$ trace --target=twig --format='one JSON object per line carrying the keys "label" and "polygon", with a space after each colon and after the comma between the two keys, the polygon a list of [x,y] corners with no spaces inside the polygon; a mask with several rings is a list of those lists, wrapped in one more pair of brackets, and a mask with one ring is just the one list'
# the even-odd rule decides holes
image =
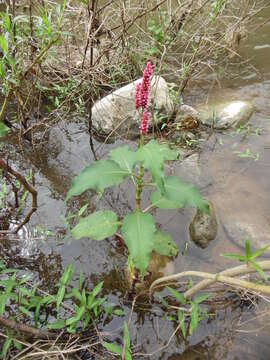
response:
{"label": "twig", "polygon": [[0,324],[13,330],[18,333],[23,333],[28,335],[32,337],[46,340],[51,339],[55,339],[57,335],[47,331],[42,331],[34,327],[24,324],[18,322],[14,320],[4,318],[3,316],[0,316]]}
{"label": "twig", "polygon": [[[150,296],[151,296],[155,287],[160,284],[166,282],[179,279],[183,277],[189,276],[193,276],[202,277],[208,280],[203,281],[203,286],[198,284],[196,291],[190,291],[185,293],[184,296],[189,298],[202,289],[216,282],[220,282],[226,284],[247,289],[248,290],[255,291],[261,293],[270,294],[270,286],[257,284],[250,282],[238,279],[234,279],[233,276],[241,275],[256,272],[256,269],[247,265],[239,266],[238,267],[229,269],[223,272],[217,274],[213,274],[204,272],[194,271],[187,271],[163,277],[158,279],[153,282],[149,290]],[[258,265],[264,270],[270,270],[270,261],[266,261],[258,262]]]}
{"label": "twig", "polygon": [[23,176],[9,166],[4,160],[0,158],[0,168],[14,176],[24,187],[25,189],[31,193],[32,197],[32,206],[28,213],[26,215],[24,220],[18,225],[14,231],[14,233],[17,233],[22,227],[24,225],[29,221],[32,215],[37,209],[37,192],[27,181],[24,176]]}

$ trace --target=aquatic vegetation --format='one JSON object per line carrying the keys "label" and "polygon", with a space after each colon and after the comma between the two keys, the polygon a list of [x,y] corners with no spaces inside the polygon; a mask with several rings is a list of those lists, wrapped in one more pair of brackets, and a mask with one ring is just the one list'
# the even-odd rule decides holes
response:
{"label": "aquatic vegetation", "polygon": [[[148,62],[144,71],[142,82],[137,87],[135,102],[137,109],[141,111],[141,136],[137,150],[133,151],[127,146],[118,147],[110,152],[107,160],[100,160],[86,167],[78,176],[73,179],[72,185],[67,195],[67,200],[73,196],[77,196],[88,190],[94,190],[101,196],[104,190],[109,187],[120,184],[123,180],[129,179],[136,190],[136,207],[133,213],[128,214],[122,219],[118,219],[116,213],[110,210],[99,210],[86,217],[80,219],[78,224],[71,231],[74,238],[79,239],[86,236],[94,240],[101,240],[115,235],[119,227],[121,228],[121,235],[129,251],[129,264],[132,271],[138,269],[143,279],[153,250],[163,255],[174,256],[177,252],[177,247],[172,238],[156,228],[155,221],[150,211],[154,208],[167,209],[175,209],[187,206],[193,206],[198,208],[202,211],[208,211],[208,203],[202,199],[199,192],[193,185],[183,182],[175,176],[164,177],[164,162],[175,160],[179,157],[178,152],[169,148],[167,144],[158,142],[153,139],[144,145],[144,137],[147,132],[149,123],[148,98],[150,87],[150,80],[153,70],[152,64]],[[144,186],[150,186],[153,190],[151,194],[151,205],[145,209],[141,209],[141,198]],[[151,183],[144,181],[144,174],[147,169],[153,179]]]}

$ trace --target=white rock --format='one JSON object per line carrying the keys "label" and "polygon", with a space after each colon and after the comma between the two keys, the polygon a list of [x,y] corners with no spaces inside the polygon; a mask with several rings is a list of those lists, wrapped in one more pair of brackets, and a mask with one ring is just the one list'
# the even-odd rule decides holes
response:
{"label": "white rock", "polygon": [[[127,85],[119,89],[95,103],[92,109],[92,126],[99,135],[107,135],[113,131],[114,131],[114,137],[118,135],[133,139],[139,135],[140,113],[135,108],[135,100],[136,84],[143,79],[138,79],[138,80]],[[169,92],[167,84],[163,77],[153,76],[151,83],[151,88],[149,100],[150,111],[154,110],[162,114],[167,114],[173,110],[173,104],[169,97]]]}
{"label": "white rock", "polygon": [[203,106],[198,109],[202,122],[211,127],[214,124],[215,129],[227,129],[233,127],[238,127],[247,123],[254,111],[254,106],[250,102],[244,101],[235,101],[227,103],[214,104],[207,106]]}

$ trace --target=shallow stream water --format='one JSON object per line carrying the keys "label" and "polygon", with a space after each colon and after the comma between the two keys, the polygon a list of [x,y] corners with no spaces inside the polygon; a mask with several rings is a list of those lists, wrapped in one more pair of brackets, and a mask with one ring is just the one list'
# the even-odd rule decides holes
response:
{"label": "shallow stream water", "polygon": [[[200,176],[191,170],[184,170],[180,162],[172,166],[175,174],[185,180],[196,182],[205,197],[214,203],[219,224],[218,237],[204,251],[190,241],[188,227],[194,215],[194,210],[168,211],[155,211],[155,218],[164,230],[170,232],[180,249],[178,257],[172,262],[167,263],[164,272],[171,273],[186,270],[197,270],[213,272],[231,266],[232,262],[219,255],[225,252],[239,252],[243,246],[245,238],[249,237],[252,247],[257,248],[270,242],[270,61],[270,20],[265,25],[257,30],[241,48],[240,54],[249,58],[254,67],[254,71],[240,73],[236,79],[223,81],[222,87],[213,87],[209,93],[209,85],[202,83],[189,89],[185,98],[186,104],[195,105],[201,103],[228,100],[247,100],[253,102],[256,110],[247,126],[241,130],[215,133],[201,145],[198,162],[194,167],[200,172]],[[65,203],[66,193],[70,186],[72,178],[93,160],[89,145],[89,140],[83,119],[79,118],[71,122],[60,122],[50,135],[49,141],[34,154],[30,148],[25,150],[24,160],[13,160],[13,165],[21,170],[32,168],[35,174],[39,203],[38,210],[18,238],[2,240],[1,246],[3,255],[10,265],[30,271],[34,279],[39,281],[49,288],[55,285],[62,269],[70,262],[74,264],[77,274],[81,271],[94,284],[104,279],[106,293],[113,302],[117,302],[124,292],[122,272],[126,264],[126,258],[112,241],[94,242],[87,239],[74,241],[66,229],[64,219],[70,207]],[[259,302],[254,308],[250,309],[244,305],[238,304],[220,310],[217,316],[203,321],[190,342],[185,342],[179,337],[175,337],[168,348],[153,355],[153,359],[187,360],[204,359],[270,359],[269,335],[270,329],[270,309],[265,308]],[[175,324],[155,315],[155,308],[150,306],[149,311],[135,311],[132,318],[133,324],[131,335],[134,344],[141,345],[141,350],[149,354],[165,344],[174,330]],[[87,201],[92,209],[101,206],[117,211],[122,216],[126,210],[134,207],[133,195],[124,183],[118,190],[107,191],[100,206],[95,196],[89,196],[71,205],[74,211]],[[112,332],[123,326],[123,318],[115,318],[105,329]],[[102,147],[102,153],[106,153],[118,143]],[[250,157],[240,157],[249,148]],[[266,19],[270,16],[269,12],[261,15]],[[131,307],[126,306],[127,317]],[[46,234],[47,229],[51,231],[52,235]]]}

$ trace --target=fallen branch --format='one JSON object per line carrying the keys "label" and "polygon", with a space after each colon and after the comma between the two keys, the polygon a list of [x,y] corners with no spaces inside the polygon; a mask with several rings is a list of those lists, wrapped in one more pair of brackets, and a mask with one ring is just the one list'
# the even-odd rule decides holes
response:
{"label": "fallen branch", "polygon": [[27,181],[24,176],[23,176],[19,173],[10,167],[4,160],[0,158],[0,168],[1,168],[6,172],[12,175],[23,185],[25,189],[31,193],[32,197],[32,206],[28,213],[26,215],[24,220],[17,226],[13,232],[16,233],[22,228],[22,226],[26,224],[30,219],[32,215],[37,209],[37,192]]}
{"label": "fallen branch", "polygon": [[[191,289],[185,292],[184,295],[185,298],[189,298],[193,296],[198,292],[203,289],[215,283],[216,282],[220,282],[224,284],[231,285],[235,287],[240,287],[252,291],[266,294],[270,294],[270,286],[257,284],[248,281],[232,278],[235,276],[256,272],[256,269],[248,265],[244,265],[235,267],[216,274],[209,273],[196,271],[188,271],[175,274],[163,277],[158,279],[153,282],[149,290],[150,296],[152,296],[153,290],[156,286],[166,282],[169,282],[177,280],[183,277],[192,276],[201,277],[205,279]],[[257,263],[264,270],[270,270],[270,260],[262,261]]]}
{"label": "fallen branch", "polygon": [[46,340],[51,339],[55,339],[57,335],[47,331],[42,331],[34,327],[24,324],[22,324],[14,320],[3,318],[5,317],[0,316],[0,324],[13,330],[18,333],[22,333],[30,336],[36,338]]}

